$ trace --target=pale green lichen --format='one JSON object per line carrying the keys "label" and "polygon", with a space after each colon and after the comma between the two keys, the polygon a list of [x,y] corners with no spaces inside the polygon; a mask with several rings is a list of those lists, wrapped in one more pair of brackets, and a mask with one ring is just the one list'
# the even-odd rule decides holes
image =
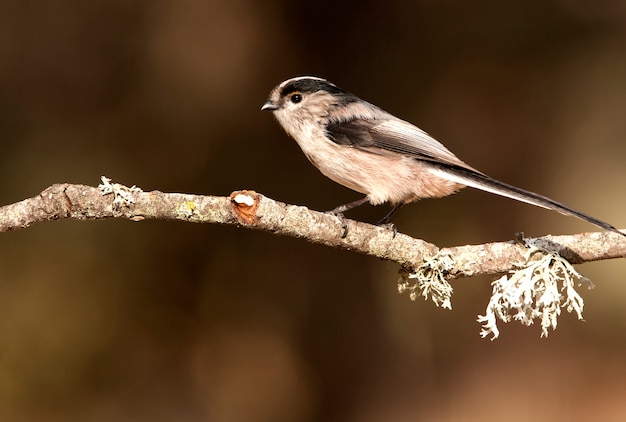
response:
{"label": "pale green lichen", "polygon": [[453,268],[454,262],[450,253],[445,252],[426,259],[414,272],[401,272],[401,276],[398,282],[398,290],[400,293],[409,292],[410,299],[414,301],[421,295],[426,300],[430,297],[435,304],[443,308],[452,309],[451,302],[451,297],[453,289],[446,279],[447,273]]}
{"label": "pale green lichen", "polygon": [[478,317],[478,322],[483,323],[480,335],[484,338],[491,335],[491,341],[499,336],[498,320],[508,323],[512,320],[516,320],[527,326],[533,324],[535,320],[540,320],[542,332],[540,337],[547,337],[549,328],[556,329],[557,325],[557,319],[563,307],[569,312],[575,311],[579,320],[583,319],[583,311],[584,303],[582,298],[574,288],[586,282],[589,288],[593,288],[593,284],[578,272],[574,268],[567,260],[557,254],[535,246],[531,245],[525,255],[525,263],[517,264],[520,268],[512,271],[493,282],[493,292],[486,310],[486,314]]}
{"label": "pale green lichen", "polygon": [[177,206],[176,211],[178,215],[185,218],[189,218],[192,217],[197,207],[196,203],[193,201],[184,201]]}

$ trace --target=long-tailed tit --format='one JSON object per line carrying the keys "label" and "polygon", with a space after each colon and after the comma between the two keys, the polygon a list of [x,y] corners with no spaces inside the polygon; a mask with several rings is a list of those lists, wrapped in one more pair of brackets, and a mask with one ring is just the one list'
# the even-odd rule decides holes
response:
{"label": "long-tailed tit", "polygon": [[435,198],[447,196],[466,186],[472,187],[579,218],[605,229],[626,235],[611,225],[544,196],[498,181],[471,167],[458,158],[444,146],[425,132],[407,121],[402,120],[342,89],[322,78],[304,76],[286,80],[274,88],[261,110],[270,110],[288,134],[295,139],[310,162],[329,178],[342,185],[366,195],[363,199],[335,208],[332,212],[338,214],[367,202],[373,205],[389,202],[395,207],[382,221],[387,222],[393,213],[402,205],[423,198]]}

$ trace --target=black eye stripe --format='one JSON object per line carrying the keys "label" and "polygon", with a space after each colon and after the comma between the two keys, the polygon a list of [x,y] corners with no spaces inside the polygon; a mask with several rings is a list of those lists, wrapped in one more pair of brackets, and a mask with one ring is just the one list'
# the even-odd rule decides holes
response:
{"label": "black eye stripe", "polygon": [[[320,92],[330,94],[336,98],[340,103],[345,104],[360,101],[357,97],[350,93],[345,91],[338,87],[324,80],[312,79],[308,79],[304,78],[286,82],[279,90],[279,97],[289,99],[292,103],[296,104],[302,101],[304,95]],[[300,95],[299,100],[294,101],[292,97],[295,93]]]}
{"label": "black eye stripe", "polygon": [[292,81],[286,84],[281,91],[281,97],[297,91],[303,93],[311,93],[319,91],[323,91],[334,94],[341,94],[346,92],[343,90],[328,82],[329,81],[314,79],[297,79],[299,80]]}

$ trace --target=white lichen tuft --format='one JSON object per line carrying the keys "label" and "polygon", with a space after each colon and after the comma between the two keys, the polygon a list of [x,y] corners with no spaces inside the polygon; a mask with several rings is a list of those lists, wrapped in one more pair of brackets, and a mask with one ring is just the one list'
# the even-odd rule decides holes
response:
{"label": "white lichen tuft", "polygon": [[417,268],[414,272],[401,272],[401,276],[398,282],[398,289],[399,293],[409,292],[410,299],[414,301],[421,295],[426,300],[430,297],[436,305],[443,308],[452,309],[451,302],[451,296],[453,292],[452,286],[448,283],[445,277],[448,272],[453,268],[454,262],[450,253],[439,253],[431,258],[425,259],[421,266]]}
{"label": "white lichen tuft", "polygon": [[533,324],[535,320],[540,320],[542,329],[541,337],[547,337],[549,328],[555,330],[557,326],[557,319],[563,307],[569,312],[575,311],[579,320],[584,319],[582,315],[584,303],[582,298],[574,288],[586,282],[590,289],[594,287],[591,282],[575,270],[569,262],[557,254],[535,246],[530,245],[525,257],[526,263],[517,265],[521,267],[501,277],[493,282],[493,292],[484,316],[478,316],[478,322],[483,323],[480,335],[484,338],[491,335],[491,341],[500,336],[496,321],[500,320],[506,323],[516,320],[527,326]]}
{"label": "white lichen tuft", "polygon": [[133,193],[140,193],[143,191],[134,185],[130,188],[126,186],[116,183],[111,183],[111,179],[101,175],[102,184],[98,185],[98,187],[102,192],[103,195],[113,194],[114,196],[113,205],[114,209],[118,209],[123,206],[127,207],[134,203]]}

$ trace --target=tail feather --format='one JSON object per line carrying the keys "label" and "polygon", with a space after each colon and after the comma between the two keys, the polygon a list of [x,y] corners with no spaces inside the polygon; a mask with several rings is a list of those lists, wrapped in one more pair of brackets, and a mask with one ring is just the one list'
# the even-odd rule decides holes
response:
{"label": "tail feather", "polygon": [[556,211],[562,214],[579,218],[604,229],[618,233],[626,237],[626,233],[620,231],[612,225],[544,196],[499,181],[477,171],[461,167],[433,166],[432,172],[442,178],[481,190],[547,209]]}

